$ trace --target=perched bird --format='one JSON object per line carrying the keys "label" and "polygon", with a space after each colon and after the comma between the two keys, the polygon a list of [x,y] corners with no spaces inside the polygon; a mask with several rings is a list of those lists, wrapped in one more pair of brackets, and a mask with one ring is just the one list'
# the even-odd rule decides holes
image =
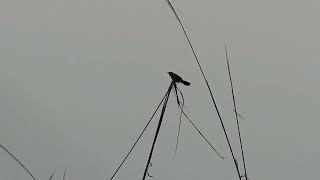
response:
{"label": "perched bird", "polygon": [[178,75],[172,72],[168,72],[168,73],[172,79],[173,81],[173,82],[177,83],[181,83],[187,86],[191,85],[189,84],[191,83],[184,80]]}

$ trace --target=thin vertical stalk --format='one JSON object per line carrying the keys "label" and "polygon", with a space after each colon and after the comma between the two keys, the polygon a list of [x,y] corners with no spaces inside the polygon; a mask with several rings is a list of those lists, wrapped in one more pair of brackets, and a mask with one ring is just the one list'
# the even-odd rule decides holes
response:
{"label": "thin vertical stalk", "polygon": [[160,130],[163,119],[164,114],[166,109],[168,100],[170,95],[170,93],[174,84],[173,80],[170,84],[169,88],[168,89],[167,93],[163,106],[160,117],[159,121],[154,138],[151,149],[149,155],[147,163],[145,169],[144,174],[142,180],[145,180],[147,173],[149,165],[151,161],[152,156],[156,141]]}
{"label": "thin vertical stalk", "polygon": [[[177,100],[178,106],[181,110],[180,113],[179,122],[177,135],[176,140],[176,144],[173,158],[171,159],[174,159],[176,155],[178,147],[179,141],[180,132],[181,130],[182,116],[184,105],[185,100],[184,99],[183,94],[175,85],[175,93]],[[182,103],[180,103],[178,95],[178,89],[181,95],[182,101]]]}
{"label": "thin vertical stalk", "polygon": [[67,169],[65,169],[63,176],[63,180],[65,180],[66,175],[67,171]]}
{"label": "thin vertical stalk", "polygon": [[209,84],[204,73],[200,63],[193,47],[190,40],[182,23],[180,19],[173,6],[169,0],[166,0],[177,19],[184,33],[190,47],[192,51],[198,66],[201,72],[203,78],[209,91],[213,104],[218,116],[221,125],[223,129],[224,134],[228,144],[235,166],[238,176],[239,180],[241,180],[241,176],[239,171],[235,157],[232,149],[231,144],[229,140],[228,135],[225,128],[224,124],[215,100]]}
{"label": "thin vertical stalk", "polygon": [[226,44],[224,44],[225,48],[225,52],[227,64],[229,77],[231,88],[233,103],[235,115],[236,120],[237,124],[237,127],[239,139],[241,150],[242,158],[245,174],[245,176],[246,180],[247,180],[247,173],[245,160],[243,147],[241,134],[239,122],[238,115],[237,111],[235,98],[233,84],[231,73],[229,61],[228,53]]}

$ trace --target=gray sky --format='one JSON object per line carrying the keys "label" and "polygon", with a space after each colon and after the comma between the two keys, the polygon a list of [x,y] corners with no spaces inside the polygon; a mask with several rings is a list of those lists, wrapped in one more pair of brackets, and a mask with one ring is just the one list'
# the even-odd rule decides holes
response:
{"label": "gray sky", "polygon": [[[135,140],[169,85],[170,77],[165,73],[172,70],[191,82],[191,87],[182,87],[188,108],[187,113],[221,153],[228,158],[222,160],[204,143],[188,123],[183,120],[179,150],[175,160],[171,160],[174,150],[179,114],[174,98],[170,100],[152,162],[150,173],[158,179],[237,179],[219,121],[210,101],[208,91],[178,23],[164,0],[103,0],[58,0],[54,1],[34,0],[1,0],[0,8],[0,143],[7,147],[40,179],[46,179],[53,170],[57,170],[57,179],[61,178],[64,168],[68,169],[67,178],[80,180],[109,178]],[[268,180],[273,179],[285,180],[316,179],[320,157],[318,109],[319,103],[319,70],[320,14],[318,1],[303,1],[281,0],[258,1],[250,0],[214,1],[210,0],[192,1],[172,1],[186,28],[208,78],[235,148],[238,147],[225,59],[223,43],[228,43],[230,60],[239,112],[247,119],[241,122],[247,166],[250,179]],[[153,123],[116,178],[122,180],[141,179],[157,121]],[[0,151],[0,178],[14,180],[30,178],[5,152]],[[235,149],[236,155],[240,158],[240,149]]]}

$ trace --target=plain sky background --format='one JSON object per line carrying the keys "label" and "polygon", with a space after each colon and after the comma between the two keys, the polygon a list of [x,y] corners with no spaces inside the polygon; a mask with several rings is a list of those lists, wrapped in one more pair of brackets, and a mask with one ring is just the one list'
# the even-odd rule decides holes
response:
{"label": "plain sky background", "polygon": [[[61,179],[64,169],[68,169],[67,179],[80,180],[95,180],[108,179],[124,157],[164,94],[170,82],[170,78],[166,72],[173,71],[192,83],[190,87],[180,86],[185,96],[188,114],[226,159],[222,160],[204,143],[187,121],[183,121],[179,148],[176,160],[171,160],[174,150],[179,114],[174,98],[170,100],[149,172],[158,179],[179,179],[184,180],[207,179],[237,179],[236,174],[224,136],[204,82],[183,34],[175,18],[165,0],[0,0],[0,142],[19,158],[38,179],[45,179],[56,168],[56,179]],[[237,155],[240,159],[238,146],[223,45],[225,41],[229,48],[230,60],[239,112],[246,118],[241,124],[249,176],[251,180],[283,180],[318,179],[320,153],[319,136],[319,91],[320,13],[319,2],[315,0],[271,0],[267,1],[245,0],[202,0],[196,1],[184,0],[172,0],[173,4],[183,22],[198,55],[213,91]],[[152,125],[116,177],[121,180],[141,179],[156,126],[156,120]],[[31,179],[4,151],[0,151],[0,179],[7,180]]]}

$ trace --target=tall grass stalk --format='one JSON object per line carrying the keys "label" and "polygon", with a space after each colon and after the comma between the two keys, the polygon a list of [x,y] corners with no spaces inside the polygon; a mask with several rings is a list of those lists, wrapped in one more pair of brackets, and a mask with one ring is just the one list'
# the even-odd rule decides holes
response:
{"label": "tall grass stalk", "polygon": [[173,80],[170,84],[169,88],[168,89],[167,93],[162,109],[159,121],[154,138],[151,149],[149,155],[148,159],[143,176],[142,180],[145,180],[147,173],[149,165],[151,161],[152,156],[156,141],[160,130],[163,119],[164,114],[166,109],[168,100],[170,95],[170,93],[174,84]]}
{"label": "tall grass stalk", "polygon": [[130,149],[128,153],[127,153],[125,157],[120,164],[114,173],[111,177],[110,180],[112,180],[118,172],[126,160],[129,156],[132,151],[142,136],[152,120],[156,113],[160,107],[165,98],[167,97],[168,93],[168,91],[163,97],[161,101],[158,105],[156,109],[153,113],[151,117],[149,119],[147,123],[138,137],[133,145]]}
{"label": "tall grass stalk", "polygon": [[17,162],[18,162],[19,165],[31,176],[33,180],[37,180],[27,168],[24,164],[23,166],[23,163],[14,156],[7,148],[0,144],[0,148],[4,150],[6,152]]}
{"label": "tall grass stalk", "polygon": [[203,78],[209,91],[213,104],[217,114],[220,121],[220,123],[223,129],[224,134],[228,144],[230,152],[232,156],[234,163],[238,176],[239,180],[241,180],[241,176],[237,165],[236,159],[234,155],[232,147],[227,133],[221,116],[215,100],[211,89],[200,63],[193,47],[190,40],[182,23],[180,19],[173,6],[169,0],[167,0],[167,2],[179,23],[184,33],[190,47],[192,51],[198,66],[201,72]]}
{"label": "tall grass stalk", "polygon": [[235,98],[234,91],[233,83],[231,73],[229,59],[228,55],[227,46],[228,45],[224,44],[225,50],[225,54],[227,63],[229,78],[231,89],[233,103],[234,111],[235,116],[237,125],[238,134],[241,150],[241,154],[244,168],[245,174],[245,176],[246,180],[248,180],[247,177],[247,172],[245,160],[243,146],[241,134],[239,122],[237,110]]}
{"label": "tall grass stalk", "polygon": [[51,180],[53,177],[55,173],[55,170],[54,170],[49,178],[49,180]]}
{"label": "tall grass stalk", "polygon": [[65,169],[63,176],[63,180],[65,180],[66,175],[67,171],[67,169]]}

